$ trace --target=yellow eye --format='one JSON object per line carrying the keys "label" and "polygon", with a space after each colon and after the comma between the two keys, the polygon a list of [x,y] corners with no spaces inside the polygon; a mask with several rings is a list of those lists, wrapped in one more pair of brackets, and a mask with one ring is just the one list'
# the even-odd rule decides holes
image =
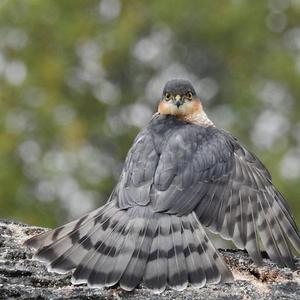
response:
{"label": "yellow eye", "polygon": [[165,96],[165,100],[167,101],[171,100],[171,95],[168,93],[166,93]]}
{"label": "yellow eye", "polygon": [[191,92],[188,92],[186,95],[186,97],[188,100],[192,100],[193,96]]}

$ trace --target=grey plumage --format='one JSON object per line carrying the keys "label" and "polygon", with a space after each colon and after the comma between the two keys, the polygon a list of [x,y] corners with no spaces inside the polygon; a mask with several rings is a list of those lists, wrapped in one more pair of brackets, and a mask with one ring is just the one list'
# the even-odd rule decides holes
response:
{"label": "grey plumage", "polygon": [[218,283],[232,280],[232,275],[205,233],[203,226],[233,241],[239,248],[246,249],[256,264],[261,264],[260,240],[271,259],[280,265],[294,268],[294,263],[289,242],[300,252],[300,239],[299,232],[283,197],[272,184],[271,176],[261,162],[228,133],[211,126],[202,126],[186,123],[173,116],[156,115],[145,129],[140,132],[128,154],[120,179],[108,203],[99,209],[79,219],[59,228],[28,240],[25,245],[38,249],[35,257],[48,263],[50,269],[61,272],[73,271],[73,283],[87,282],[90,286],[101,287],[119,285],[126,290],[132,290],[141,282],[158,293],[168,286],[177,290],[184,290],[189,284],[195,287],[201,287],[208,283]]}
{"label": "grey plumage", "polygon": [[[161,292],[168,286],[177,290],[184,290],[189,283],[197,287],[202,286],[206,283],[230,280],[232,276],[229,270],[225,267],[194,213],[182,217],[154,212],[148,207],[135,207],[125,210],[118,208],[114,202],[110,202],[90,218],[88,218],[78,227],[73,225],[53,242],[41,248],[36,254],[37,258],[48,263],[49,269],[62,273],[75,269],[72,280],[74,284],[85,282],[94,287],[112,286],[118,283],[124,290],[133,290],[143,279],[145,285],[157,292]],[[27,246],[34,247],[40,235],[27,241]],[[43,234],[43,238],[55,235],[55,230]],[[73,240],[75,235],[78,240]]]}

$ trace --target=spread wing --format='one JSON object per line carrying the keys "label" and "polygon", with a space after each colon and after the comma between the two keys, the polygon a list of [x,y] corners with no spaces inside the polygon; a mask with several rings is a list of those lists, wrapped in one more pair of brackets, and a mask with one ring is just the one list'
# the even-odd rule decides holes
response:
{"label": "spread wing", "polygon": [[139,205],[151,205],[155,211],[179,215],[185,215],[194,210],[202,224],[226,238],[231,240],[240,248],[245,248],[256,263],[261,263],[261,257],[259,244],[260,240],[272,260],[281,265],[294,266],[293,259],[289,245],[289,240],[300,253],[300,236],[296,225],[292,218],[291,213],[283,197],[276,189],[272,183],[270,174],[258,159],[235,140],[230,134],[213,127],[203,127],[190,124],[183,126],[172,119],[165,119],[162,123],[156,122],[155,126],[150,126],[140,133],[128,155],[117,190],[118,202],[119,206],[124,208]]}
{"label": "spread wing", "polygon": [[285,266],[294,267],[293,257],[290,250],[289,243],[290,241],[298,252],[300,252],[300,235],[286,201],[272,183],[271,176],[259,159],[247,150],[235,139],[228,134],[224,132],[224,134],[233,148],[233,155],[228,159],[227,163],[231,166],[225,176],[212,180],[206,190],[211,192],[206,193],[203,197],[199,198],[199,202],[195,210],[200,222],[215,232],[219,233],[225,238],[232,240],[239,248],[246,249],[252,258],[257,264],[261,264],[261,257],[259,245],[259,240],[271,259],[280,265]]}

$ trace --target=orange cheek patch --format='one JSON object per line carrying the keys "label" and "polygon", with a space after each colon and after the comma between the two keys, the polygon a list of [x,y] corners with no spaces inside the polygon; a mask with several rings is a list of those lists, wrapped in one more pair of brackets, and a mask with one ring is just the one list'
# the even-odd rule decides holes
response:
{"label": "orange cheek patch", "polygon": [[180,114],[184,116],[191,115],[191,114],[200,113],[202,110],[202,106],[199,100],[194,100],[190,102],[186,102],[183,106]]}
{"label": "orange cheek patch", "polygon": [[192,103],[193,108],[193,112],[202,112],[202,106],[200,101],[198,100],[193,100]]}
{"label": "orange cheek patch", "polygon": [[166,103],[165,101],[161,101],[158,107],[158,111],[159,113],[164,115],[169,114],[171,114],[170,104]]}

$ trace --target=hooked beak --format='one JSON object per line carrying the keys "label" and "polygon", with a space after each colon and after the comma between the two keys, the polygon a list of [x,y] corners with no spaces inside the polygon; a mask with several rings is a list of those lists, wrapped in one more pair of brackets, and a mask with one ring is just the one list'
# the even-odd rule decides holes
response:
{"label": "hooked beak", "polygon": [[180,95],[176,95],[174,101],[174,102],[178,109],[183,103],[183,102]]}

